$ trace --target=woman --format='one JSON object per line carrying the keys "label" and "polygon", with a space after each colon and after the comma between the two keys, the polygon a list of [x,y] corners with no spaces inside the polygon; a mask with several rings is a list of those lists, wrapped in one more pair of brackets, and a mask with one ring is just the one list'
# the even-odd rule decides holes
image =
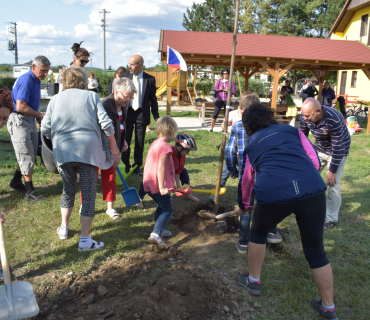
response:
{"label": "woman", "polygon": [[[70,66],[75,66],[79,67],[84,68],[86,64],[90,61],[89,58],[91,53],[86,49],[81,47],[81,45],[83,41],[82,40],[79,44],[75,42],[71,48],[74,54],[73,55],[73,60],[70,64]],[[59,80],[60,81],[59,88],[59,92],[61,92],[64,90],[63,86],[63,82],[62,75],[60,75]]]}
{"label": "woman", "polygon": [[324,83],[324,87],[322,91],[321,98],[321,105],[328,106],[332,107],[332,102],[336,97],[334,90],[331,87],[331,85],[329,81],[327,81]]}
{"label": "woman", "polygon": [[288,94],[293,94],[294,92],[293,87],[292,89],[290,80],[286,80],[285,83],[285,85],[280,89],[283,90],[285,89],[286,90]]}
{"label": "woman", "polygon": [[[272,110],[260,104],[253,104],[244,112],[242,120],[246,132],[251,138],[245,150],[246,156],[244,173],[238,191],[239,206],[246,208],[246,210],[239,209],[239,214],[244,214],[254,207],[250,207],[250,199],[253,188],[257,202],[254,211],[248,250],[248,258],[249,274],[240,274],[237,282],[255,295],[259,295],[261,285],[260,276],[266,250],[266,241],[269,230],[294,212],[300,232],[303,249],[306,258],[309,263],[314,280],[323,302],[317,300],[313,302],[314,309],[327,319],[337,319],[333,299],[333,279],[331,267],[325,253],[323,241],[323,226],[326,213],[325,184],[318,171],[320,165],[317,154],[310,142],[301,131],[296,128],[286,125],[278,125]],[[252,179],[256,174],[256,180]]]}
{"label": "woman", "polygon": [[8,120],[10,113],[14,111],[14,106],[12,98],[11,92],[8,88],[4,86],[4,88],[0,90],[0,130],[8,121]]}
{"label": "woman", "polygon": [[88,83],[88,90],[93,91],[97,93],[98,83],[98,82],[95,78],[95,74],[94,72],[90,72],[89,74]]}
{"label": "woman", "polygon": [[[62,224],[57,230],[60,239],[68,239],[68,223],[73,209],[76,190],[76,175],[79,174],[79,183],[82,194],[83,203],[80,211],[81,233],[78,251],[98,250],[104,248],[104,243],[90,239],[90,228],[94,217],[95,201],[97,186],[97,166],[101,169],[109,169],[113,164],[117,166],[119,162],[119,153],[114,136],[114,128],[111,120],[106,113],[101,103],[99,96],[94,92],[84,90],[87,85],[87,77],[85,71],[79,67],[70,67],[63,72],[62,77],[65,91],[55,96],[51,99],[45,116],[41,124],[41,133],[52,140],[54,159],[63,181],[63,194],[61,200],[61,206]],[[104,134],[108,142],[108,149],[105,139]]]}
{"label": "woman", "polygon": [[119,67],[115,72],[113,81],[110,83],[109,88],[109,94],[112,94],[114,92],[115,86],[118,81],[121,77],[121,75],[122,73],[127,71],[127,69],[123,67]]}
{"label": "woman", "polygon": [[[117,83],[115,93],[107,96],[102,102],[104,108],[107,114],[112,121],[115,131],[114,136],[119,150],[123,152],[127,150],[128,146],[125,140],[125,122],[128,103],[132,100],[134,95],[137,91],[132,81],[127,78],[122,78]],[[119,220],[119,214],[114,207],[114,202],[116,199],[116,166],[115,165],[105,170],[101,170],[101,175],[103,200],[107,202],[107,208],[106,213],[114,220]],[[80,201],[82,204],[82,197],[80,194]]]}
{"label": "woman", "polygon": [[316,88],[315,83],[314,83],[309,80],[308,79],[307,86],[307,87],[305,91],[304,90],[304,94],[307,94],[307,96],[306,98],[310,97],[314,98],[317,94],[318,96],[318,90]]}
{"label": "woman", "polygon": [[[224,106],[224,111],[226,112],[227,93],[230,83],[229,77],[230,75],[230,70],[226,67],[222,69],[221,75],[221,79],[218,80],[214,89],[215,94],[216,92],[217,100],[215,104],[215,107],[211,122],[211,127],[210,132],[213,132],[213,129],[217,119],[219,113],[223,106]],[[232,91],[231,89],[231,94],[234,95],[236,94],[235,84],[231,79]]]}

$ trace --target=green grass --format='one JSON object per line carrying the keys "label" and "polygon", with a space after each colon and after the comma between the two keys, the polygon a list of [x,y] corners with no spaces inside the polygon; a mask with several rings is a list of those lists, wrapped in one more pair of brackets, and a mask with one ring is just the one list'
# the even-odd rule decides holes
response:
{"label": "green grass", "polygon": [[[72,271],[76,274],[85,272],[97,267],[109,257],[120,256],[142,250],[146,245],[146,240],[153,226],[154,202],[147,196],[144,201],[145,210],[126,208],[120,194],[123,186],[118,186],[116,206],[122,217],[119,222],[113,221],[105,214],[106,205],[102,199],[100,182],[96,202],[96,213],[91,232],[92,238],[106,242],[106,250],[83,254],[77,252],[80,226],[78,211],[78,194],[76,194],[76,205],[70,221],[70,239],[61,242],[56,234],[56,229],[60,224],[60,200],[62,189],[62,183],[59,175],[50,174],[41,166],[36,166],[34,176],[34,184],[42,194],[48,196],[48,200],[35,204],[23,200],[23,195],[10,189],[9,184],[15,169],[15,159],[14,152],[10,144],[0,143],[0,206],[6,217],[5,232],[9,257],[12,270],[17,279],[24,278],[30,281],[36,276],[54,272],[62,274]],[[342,179],[342,205],[337,226],[333,229],[325,232],[324,241],[326,251],[333,268],[335,288],[334,293],[339,318],[349,320],[367,319],[370,306],[370,282],[369,278],[370,258],[369,240],[370,216],[370,137],[366,135],[365,131],[353,137],[351,147]],[[264,307],[253,312],[257,319],[263,320],[290,319],[318,319],[311,310],[310,302],[319,295],[312,280],[310,270],[303,254],[298,229],[293,215],[278,225],[283,235],[282,251],[278,253],[268,250],[262,272],[263,292],[258,302]],[[206,269],[217,269],[226,271],[234,277],[247,266],[246,258],[236,253],[234,246],[235,237],[223,237],[200,235],[184,243],[181,249],[188,259],[202,263]],[[189,131],[196,139],[198,151],[191,153],[187,160],[186,167],[189,171],[192,186],[215,186],[220,151],[215,148],[222,140],[221,133],[210,133],[206,131]],[[236,195],[237,181],[229,179],[226,194],[220,197],[220,205],[228,211],[236,207]],[[192,212],[195,208],[194,203],[183,198],[173,198],[174,211]],[[146,135],[145,153],[156,136],[153,132]],[[140,179],[133,175],[128,181],[129,186],[139,187]],[[209,204],[207,195],[199,194],[200,205]],[[7,140],[9,136],[5,127],[0,132],[0,140]],[[245,299],[252,300],[249,296],[243,293]]]}

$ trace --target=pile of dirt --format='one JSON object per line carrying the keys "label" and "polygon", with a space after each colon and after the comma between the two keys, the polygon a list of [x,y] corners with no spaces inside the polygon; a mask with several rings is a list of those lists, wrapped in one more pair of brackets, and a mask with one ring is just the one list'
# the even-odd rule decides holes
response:
{"label": "pile of dirt", "polygon": [[[248,320],[254,318],[253,311],[261,305],[251,299],[247,302],[244,290],[238,286],[234,278],[224,272],[206,270],[203,266],[194,264],[186,260],[174,247],[166,253],[146,252],[137,256],[111,259],[102,265],[99,269],[87,274],[75,277],[71,275],[56,279],[53,285],[47,288],[42,292],[38,290],[37,298],[40,304],[41,313],[35,319],[61,320],[66,319],[86,320],[95,319],[141,319],[145,320],[154,319],[163,319],[167,320],[176,319]],[[154,250],[152,246],[148,250]]]}

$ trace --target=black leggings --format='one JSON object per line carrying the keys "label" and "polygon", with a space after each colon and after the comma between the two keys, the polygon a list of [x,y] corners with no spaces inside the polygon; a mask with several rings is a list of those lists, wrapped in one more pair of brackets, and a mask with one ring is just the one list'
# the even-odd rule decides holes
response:
{"label": "black leggings", "polygon": [[329,263],[324,249],[323,238],[323,229],[326,212],[326,202],[325,193],[323,193],[312,197],[284,204],[269,205],[257,204],[254,211],[251,231],[250,242],[258,244],[266,244],[268,234],[270,229],[282,221],[292,213],[296,214],[296,219],[300,232],[303,249],[306,258],[309,264],[311,269],[323,267]]}
{"label": "black leggings", "polygon": [[218,115],[224,105],[224,111],[226,114],[226,101],[221,101],[217,100],[215,103],[214,113],[213,114],[212,118],[216,120],[218,116]]}

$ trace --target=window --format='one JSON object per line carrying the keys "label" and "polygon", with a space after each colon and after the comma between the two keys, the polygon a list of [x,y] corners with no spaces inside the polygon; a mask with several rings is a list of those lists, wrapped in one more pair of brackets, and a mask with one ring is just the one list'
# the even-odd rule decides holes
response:
{"label": "window", "polygon": [[368,18],[368,13],[367,15],[363,15],[361,19],[361,24],[360,37],[368,35],[367,34]]}
{"label": "window", "polygon": [[352,87],[356,87],[357,77],[357,71],[352,71],[351,86]]}

